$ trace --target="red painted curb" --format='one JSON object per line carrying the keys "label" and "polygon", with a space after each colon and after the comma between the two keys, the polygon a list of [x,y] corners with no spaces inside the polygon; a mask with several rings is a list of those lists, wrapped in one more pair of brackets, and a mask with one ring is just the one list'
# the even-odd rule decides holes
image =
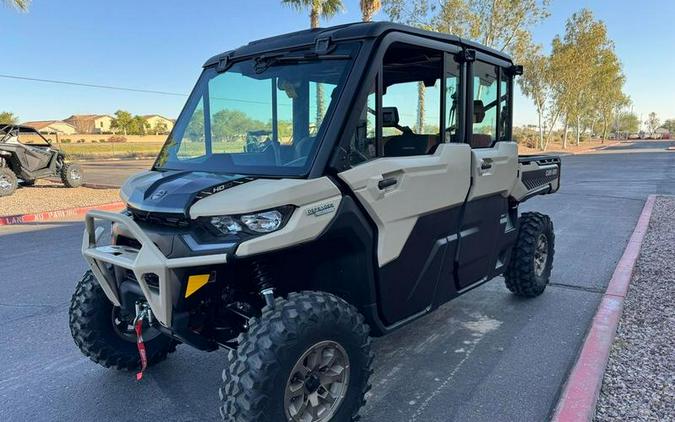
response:
{"label": "red painted curb", "polygon": [[88,211],[93,209],[110,211],[119,210],[124,207],[124,203],[119,202],[110,203],[90,206],[41,212],[40,213],[6,216],[0,217],[0,226],[23,224],[35,222],[41,222],[65,218],[68,217],[77,217],[85,215]]}
{"label": "red painted curb", "polygon": [[619,321],[622,313],[624,300],[627,293],[633,270],[639,254],[642,242],[648,227],[656,196],[651,194],[646,201],[633,233],[619,262],[614,272],[607,289],[599,305],[579,356],[571,372],[552,419],[553,422],[566,422],[591,421],[595,413],[595,408],[602,384],[603,378],[609,355]]}

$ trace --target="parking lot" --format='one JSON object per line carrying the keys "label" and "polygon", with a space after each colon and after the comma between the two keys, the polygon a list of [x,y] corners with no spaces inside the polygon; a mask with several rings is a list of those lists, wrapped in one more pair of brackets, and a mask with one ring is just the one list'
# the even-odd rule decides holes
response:
{"label": "parking lot", "polygon": [[[525,203],[522,210],[536,210],[552,215],[556,233],[556,253],[551,285],[543,296],[529,300],[516,298],[507,291],[499,278],[449,303],[437,311],[374,343],[376,358],[372,389],[361,418],[366,421],[543,421],[550,415],[600,299],[649,193],[675,194],[675,152],[665,151],[674,141],[642,141],[618,145],[592,154],[563,157],[562,187],[556,195],[538,197]],[[69,299],[77,280],[86,267],[79,253],[83,225],[79,222],[61,222],[0,228],[0,248],[2,259],[0,312],[2,339],[0,346],[0,420],[70,420],[74,421],[153,420],[216,420],[218,399],[217,388],[224,363],[224,352],[205,354],[184,346],[166,362],[152,368],[140,384],[129,374],[103,369],[82,356],[71,339],[67,323]],[[120,166],[100,165],[92,172],[104,180],[106,167],[113,167],[115,180],[124,178],[135,167],[135,163]]]}

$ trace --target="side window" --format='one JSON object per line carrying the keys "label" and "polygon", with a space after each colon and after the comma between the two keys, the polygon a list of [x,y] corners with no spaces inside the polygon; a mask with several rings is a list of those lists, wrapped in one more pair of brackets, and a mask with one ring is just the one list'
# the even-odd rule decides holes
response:
{"label": "side window", "polygon": [[510,141],[509,127],[511,119],[510,114],[511,112],[508,106],[508,100],[510,95],[508,82],[503,72],[502,71],[500,82],[500,94],[499,125],[499,141]]}
{"label": "side window", "polygon": [[443,54],[438,51],[413,47],[400,43],[394,43],[385,54],[383,65],[382,126],[382,139],[384,156],[408,156],[432,154],[441,140],[440,132],[441,120],[440,116],[441,84],[443,61]]}
{"label": "side window", "polygon": [[452,142],[456,141],[455,137],[457,132],[458,120],[458,102],[460,98],[459,93],[459,77],[460,71],[459,64],[457,63],[451,58],[449,62],[446,62],[445,86],[446,90],[446,96],[445,121],[446,125],[444,142]]}
{"label": "side window", "polygon": [[471,142],[471,148],[478,148],[491,147],[497,139],[497,109],[498,105],[497,96],[498,79],[497,75],[498,69],[493,65],[477,61],[473,65],[473,132]]}
{"label": "side window", "polygon": [[203,97],[197,105],[186,128],[183,139],[189,142],[181,142],[177,152],[177,157],[180,159],[189,159],[204,156],[206,153],[205,143],[204,110]]}
{"label": "side window", "polygon": [[360,113],[356,128],[350,142],[350,155],[349,159],[351,166],[356,165],[376,157],[376,148],[375,144],[376,134],[376,99],[375,86],[373,83],[369,92],[366,103]]}

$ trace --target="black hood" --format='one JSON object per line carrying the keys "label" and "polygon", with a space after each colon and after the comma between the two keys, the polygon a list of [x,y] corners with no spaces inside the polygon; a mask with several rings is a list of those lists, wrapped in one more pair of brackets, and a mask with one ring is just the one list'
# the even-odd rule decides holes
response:
{"label": "black hood", "polygon": [[128,206],[135,209],[152,212],[171,213],[178,213],[188,216],[189,207],[200,199],[210,195],[252,180],[253,178],[240,175],[219,174],[202,172],[172,171],[151,171],[129,178],[122,188],[122,192],[126,197]]}

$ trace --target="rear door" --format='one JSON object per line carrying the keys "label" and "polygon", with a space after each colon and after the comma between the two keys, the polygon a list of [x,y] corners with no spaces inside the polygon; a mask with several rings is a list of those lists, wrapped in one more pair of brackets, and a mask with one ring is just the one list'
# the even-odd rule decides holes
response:
{"label": "rear door", "polygon": [[502,272],[512,243],[515,239],[516,229],[513,214],[509,211],[508,197],[517,180],[518,159],[517,144],[511,141],[509,108],[510,98],[510,80],[500,67],[483,61],[478,60],[471,65],[473,75],[469,88],[473,93],[472,104],[473,124],[467,128],[468,143],[471,147],[471,175],[473,180],[462,221],[460,247],[458,257],[458,288],[461,289]]}
{"label": "rear door", "polygon": [[[378,99],[374,92],[370,95],[352,141],[352,148],[361,151],[352,168],[339,174],[377,226],[378,304],[381,317],[388,326],[416,314],[429,310],[437,301],[438,296],[449,297],[454,289],[454,264],[461,211],[469,189],[471,168],[471,150],[469,144],[447,143],[454,137],[456,114],[452,107],[459,85],[459,66],[441,52],[395,43],[390,46],[385,56],[379,92],[387,92]],[[375,125],[376,114],[381,116],[382,122]],[[423,98],[423,110],[420,114],[420,98]]]}

